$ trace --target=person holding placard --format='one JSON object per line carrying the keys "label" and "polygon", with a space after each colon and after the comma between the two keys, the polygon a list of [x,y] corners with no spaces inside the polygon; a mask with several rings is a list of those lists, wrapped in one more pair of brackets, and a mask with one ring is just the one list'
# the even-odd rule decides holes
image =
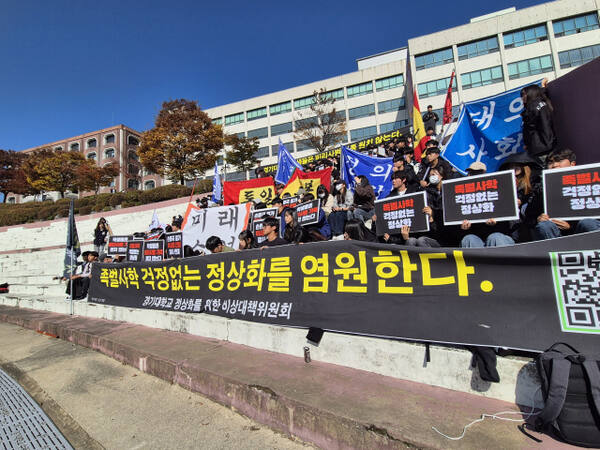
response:
{"label": "person holding placard", "polygon": [[[329,240],[331,237],[331,229],[325,213],[322,208],[319,208],[318,215],[318,222],[311,225],[304,226],[305,229],[311,236],[315,241]],[[314,196],[310,193],[307,193],[304,197],[304,202],[308,202],[314,200]]]}
{"label": "person holding placard", "polygon": [[355,189],[353,203],[348,219],[357,219],[362,221],[363,223],[371,218],[374,212],[374,202],[376,198],[374,190],[367,177],[363,175],[355,176]]}
{"label": "person holding placard", "polygon": [[349,210],[353,203],[353,194],[348,190],[344,181],[340,180],[334,186],[335,190],[334,201],[332,211],[328,216],[328,220],[332,231],[333,239],[339,239],[339,236],[342,236],[344,232],[344,226],[347,220]]}

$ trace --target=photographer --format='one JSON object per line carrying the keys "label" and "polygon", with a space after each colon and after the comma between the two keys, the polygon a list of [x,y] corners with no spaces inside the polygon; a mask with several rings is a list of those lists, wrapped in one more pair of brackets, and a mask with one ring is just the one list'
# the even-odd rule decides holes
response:
{"label": "photographer", "polygon": [[98,254],[104,253],[104,248],[108,240],[108,236],[112,236],[113,233],[110,227],[105,218],[100,218],[94,231],[94,242],[93,240],[94,247],[94,251]]}

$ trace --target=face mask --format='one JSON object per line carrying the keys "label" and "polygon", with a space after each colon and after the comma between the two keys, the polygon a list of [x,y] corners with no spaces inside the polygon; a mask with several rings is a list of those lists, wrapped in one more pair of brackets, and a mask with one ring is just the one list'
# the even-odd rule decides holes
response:
{"label": "face mask", "polygon": [[319,196],[317,197],[321,198],[325,198],[325,194],[323,193],[317,195]]}
{"label": "face mask", "polygon": [[338,184],[334,187],[339,191],[340,191],[344,185],[342,184]]}
{"label": "face mask", "polygon": [[429,180],[430,184],[437,185],[440,181],[440,180],[439,176],[435,175],[431,175],[429,178]]}

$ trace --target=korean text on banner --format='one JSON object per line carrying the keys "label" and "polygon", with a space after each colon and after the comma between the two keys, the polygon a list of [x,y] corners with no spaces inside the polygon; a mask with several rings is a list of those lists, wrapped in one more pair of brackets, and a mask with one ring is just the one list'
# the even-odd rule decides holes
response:
{"label": "korean text on banner", "polygon": [[425,191],[416,193],[403,195],[379,200],[375,202],[376,227],[377,235],[381,236],[385,234],[399,234],[403,226],[409,226],[411,233],[421,232],[425,232],[429,231],[429,216],[422,211],[427,205],[427,199]]}
{"label": "korean text on banner", "polygon": [[520,96],[522,86],[494,96],[464,104],[458,119],[457,129],[443,150],[442,156],[463,174],[473,162],[482,162],[486,165],[488,173],[498,170],[504,159],[511,155],[524,151],[521,113],[523,109],[523,102]]}
{"label": "korean text on banner", "polygon": [[600,164],[591,164],[587,165],[547,170],[543,172],[544,211],[553,219],[570,220],[579,220],[587,218],[600,218]]}
{"label": "korean text on banner", "polygon": [[372,157],[350,150],[342,145],[341,167],[342,177],[346,182],[348,189],[354,191],[355,185],[355,177],[362,175],[367,177],[375,192],[377,198],[384,198],[392,191],[391,175],[393,164],[393,158],[380,158]]}
{"label": "korean text on banner", "polygon": [[227,246],[234,248],[238,248],[239,242],[238,236],[241,231],[245,230],[248,223],[252,204],[248,203],[202,209],[191,203],[188,206],[182,226],[183,240],[184,246],[188,245],[194,250],[205,251],[205,245],[208,238],[212,236],[217,236],[223,240]]}
{"label": "korean text on banner", "polygon": [[288,192],[291,196],[295,196],[301,186],[305,191],[305,193],[312,193],[316,198],[318,186],[322,184],[330,191],[332,167],[329,168],[312,172],[304,172],[297,169],[296,170],[281,194],[282,196]]}
{"label": "korean text on banner", "polygon": [[269,177],[265,177],[242,181],[237,181],[233,182],[225,181],[223,184],[224,205],[244,203],[257,199],[268,204],[274,196],[275,189],[274,186],[273,178]]}

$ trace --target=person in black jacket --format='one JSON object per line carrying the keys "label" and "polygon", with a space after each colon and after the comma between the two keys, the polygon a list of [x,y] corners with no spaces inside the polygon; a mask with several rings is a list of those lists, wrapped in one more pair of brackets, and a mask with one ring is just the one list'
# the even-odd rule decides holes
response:
{"label": "person in black jacket", "polygon": [[541,87],[537,85],[531,85],[521,89],[521,96],[524,104],[524,108],[521,114],[523,121],[523,140],[526,152],[531,156],[535,158],[548,154],[554,149],[556,142],[555,134],[553,129],[552,116],[553,107],[550,101]]}

